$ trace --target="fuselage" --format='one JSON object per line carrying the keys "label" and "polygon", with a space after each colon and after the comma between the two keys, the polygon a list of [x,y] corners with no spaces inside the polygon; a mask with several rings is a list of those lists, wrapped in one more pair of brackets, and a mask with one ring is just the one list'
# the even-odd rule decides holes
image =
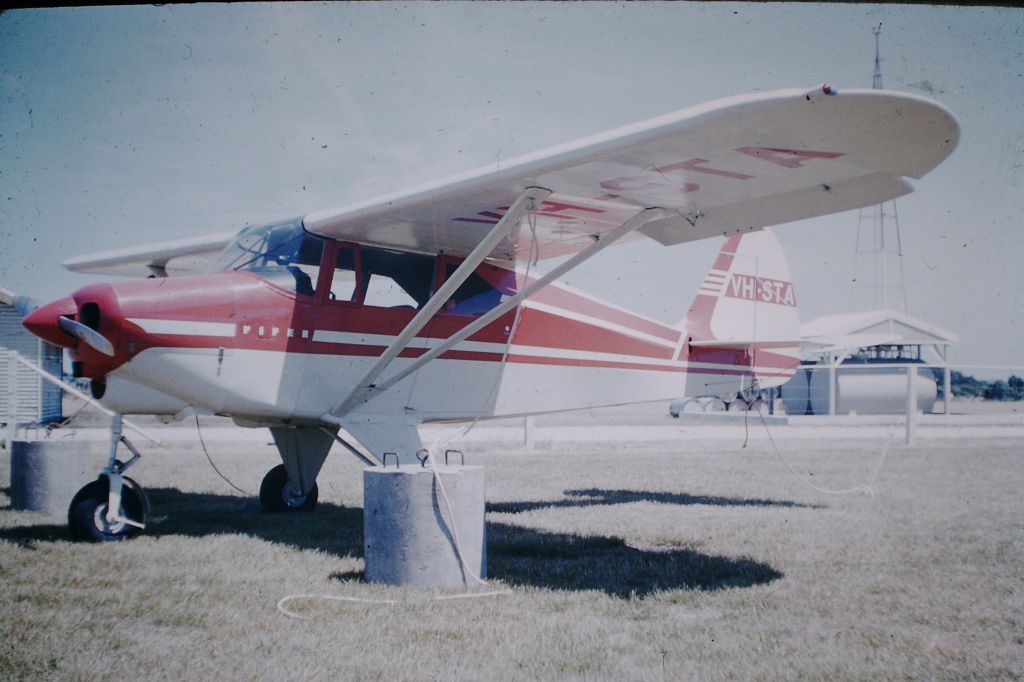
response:
{"label": "fuselage", "polygon": [[[315,238],[292,225],[264,235],[261,244],[251,237],[221,259],[219,271],[204,275],[150,279],[88,286],[32,315],[25,324],[51,341],[73,345],[51,322],[55,314],[75,317],[111,341],[116,351],[111,358],[81,342],[71,351],[79,373],[100,382],[132,382],[169,396],[168,412],[183,404],[249,421],[315,423],[340,402],[457,266],[459,259],[386,251]],[[555,282],[404,379],[354,409],[420,421],[526,414],[674,398],[687,393],[687,375],[713,376],[719,395],[734,396],[756,373],[763,387],[789,378],[797,361],[792,355],[761,351],[691,348],[685,326],[664,325]],[[486,262],[453,295],[382,375],[385,380],[524,286],[524,273]],[[132,413],[131,404],[116,407]]]}

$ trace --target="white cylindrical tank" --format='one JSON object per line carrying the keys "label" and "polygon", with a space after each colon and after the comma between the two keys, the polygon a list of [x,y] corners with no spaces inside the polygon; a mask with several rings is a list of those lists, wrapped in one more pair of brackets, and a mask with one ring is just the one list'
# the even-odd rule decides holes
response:
{"label": "white cylindrical tank", "polygon": [[817,365],[812,367],[808,368],[808,397],[811,414],[818,415],[829,415],[829,387],[830,373],[826,366],[822,365]]}
{"label": "white cylindrical tank", "polygon": [[809,404],[809,371],[799,366],[792,378],[786,383],[781,386],[781,395],[786,415],[806,415]]}
{"label": "white cylindrical tank", "polygon": [[[903,414],[906,410],[907,377],[905,368],[861,365],[847,368],[839,367],[836,372],[836,414]],[[811,408],[814,414],[828,414],[828,387],[829,371],[823,367],[813,371],[809,384]],[[915,379],[916,404],[918,409],[930,413],[937,396],[937,384],[931,373],[918,370]]]}
{"label": "white cylindrical tank", "polygon": [[[450,509],[436,483],[431,469],[416,465],[391,468],[373,467],[364,470],[364,543],[365,577],[367,582],[418,587],[459,587],[476,585],[473,576],[483,579],[486,575],[484,469],[479,466],[438,466],[437,471],[450,505]],[[460,562],[456,544],[463,557]]]}

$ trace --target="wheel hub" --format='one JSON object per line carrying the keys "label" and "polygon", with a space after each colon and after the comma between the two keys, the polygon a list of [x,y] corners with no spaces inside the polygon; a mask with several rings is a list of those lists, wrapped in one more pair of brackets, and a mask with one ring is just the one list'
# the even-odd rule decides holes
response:
{"label": "wheel hub", "polygon": [[307,495],[302,493],[299,486],[289,480],[282,489],[282,498],[285,504],[289,507],[301,507],[306,500]]}
{"label": "wheel hub", "polygon": [[[96,528],[104,533],[113,534],[118,534],[125,530],[127,525],[122,521],[118,521],[113,524],[107,521],[106,517],[108,506],[105,502],[96,507],[93,516],[93,522]],[[123,509],[118,516],[124,517]]]}

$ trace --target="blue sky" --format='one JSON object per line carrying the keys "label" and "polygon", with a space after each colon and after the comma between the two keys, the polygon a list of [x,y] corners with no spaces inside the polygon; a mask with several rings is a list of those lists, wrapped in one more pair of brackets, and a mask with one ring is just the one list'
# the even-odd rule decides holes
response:
{"label": "blue sky", "polygon": [[[875,27],[881,23],[885,87],[932,96],[955,112],[962,124],[961,145],[947,162],[915,184],[918,191],[898,202],[910,314],[960,334],[956,363],[1020,365],[1024,329],[1024,281],[1020,227],[1024,198],[1024,12],[1007,8],[872,5],[529,3],[339,3],[87,8],[6,11],[0,23],[0,286],[44,299],[55,298],[96,279],[65,272],[58,263],[72,255],[232,229],[338,206],[713,99],[748,92],[831,83],[840,88],[871,87]],[[567,279],[573,284],[667,322],[681,318],[718,244],[710,241],[669,249],[639,243],[612,250]],[[857,212],[781,226],[804,318],[849,310]]]}

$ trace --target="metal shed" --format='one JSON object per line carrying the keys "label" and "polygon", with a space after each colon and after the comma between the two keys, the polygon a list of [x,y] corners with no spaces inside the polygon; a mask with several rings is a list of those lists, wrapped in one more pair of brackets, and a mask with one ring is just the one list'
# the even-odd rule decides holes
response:
{"label": "metal shed", "polygon": [[51,383],[43,380],[37,373],[16,360],[14,353],[58,377],[62,374],[62,349],[42,341],[27,331],[22,325],[22,318],[32,309],[31,302],[0,287],[0,422],[7,428],[15,418],[18,423],[36,423],[45,424],[62,419],[62,391]]}
{"label": "metal shed", "polygon": [[[917,376],[915,387],[917,409],[931,411],[935,402],[937,385],[941,385],[943,393],[943,412],[949,414],[950,384],[949,347],[959,341],[956,334],[898,311],[879,310],[865,312],[822,316],[801,325],[801,337],[808,340],[834,339],[839,345],[815,353],[813,359],[804,362],[796,376],[782,388],[782,396],[788,414],[832,414],[854,412],[865,414],[898,414],[906,411],[907,373],[912,368]],[[838,340],[873,338],[871,345],[847,347]]]}

